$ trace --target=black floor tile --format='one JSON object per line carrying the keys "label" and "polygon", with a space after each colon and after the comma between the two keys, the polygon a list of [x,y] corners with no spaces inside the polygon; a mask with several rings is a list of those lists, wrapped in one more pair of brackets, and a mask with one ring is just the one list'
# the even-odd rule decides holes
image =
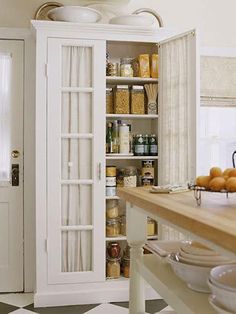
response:
{"label": "black floor tile", "polygon": [[[162,310],[163,309],[168,306],[165,301],[161,299],[156,299],[158,300],[146,300],[145,304],[146,308],[146,312],[152,314]],[[112,304],[126,308],[130,307],[128,302],[113,302],[110,304]]]}
{"label": "black floor tile", "polygon": [[2,303],[0,301],[0,314],[7,314],[13,311],[18,309],[19,308],[8,304]]}
{"label": "black floor tile", "polygon": [[[33,312],[35,312],[41,314],[82,314],[94,308],[100,304],[88,305],[82,305],[68,306],[52,307],[36,308],[35,309],[33,304],[32,304],[25,307],[24,308]],[[0,314],[2,314],[1,312],[0,310]]]}

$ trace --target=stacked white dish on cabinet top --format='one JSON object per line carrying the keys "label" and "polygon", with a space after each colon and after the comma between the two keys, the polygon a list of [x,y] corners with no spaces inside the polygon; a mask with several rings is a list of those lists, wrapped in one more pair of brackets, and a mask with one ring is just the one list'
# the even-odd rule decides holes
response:
{"label": "stacked white dish on cabinet top", "polygon": [[212,269],[210,273],[210,276],[208,280],[208,284],[211,290],[212,294],[209,298],[210,303],[216,311],[220,314],[236,314],[236,264],[232,265],[224,265],[218,266]]}
{"label": "stacked white dish on cabinet top", "polygon": [[176,254],[171,254],[167,259],[176,275],[185,282],[190,289],[201,292],[210,292],[207,282],[208,278],[210,275],[211,269],[219,265],[232,264],[233,262],[232,260],[224,256],[197,242],[194,241],[190,242],[186,242],[181,245],[179,250]]}

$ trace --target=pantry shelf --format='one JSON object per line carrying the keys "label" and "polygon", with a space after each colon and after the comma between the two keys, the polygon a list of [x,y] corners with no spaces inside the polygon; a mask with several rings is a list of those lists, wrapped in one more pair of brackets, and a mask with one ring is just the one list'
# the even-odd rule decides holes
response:
{"label": "pantry shelf", "polygon": [[157,160],[158,158],[158,156],[119,156],[115,155],[117,156],[106,156],[106,160],[149,160],[147,159],[153,160]]}
{"label": "pantry shelf", "polygon": [[106,82],[109,84],[116,84],[120,83],[131,84],[138,84],[153,83],[157,83],[158,81],[158,79],[156,78],[151,78],[133,77],[128,77],[110,76],[106,76]]}
{"label": "pantry shelf", "polygon": [[[111,241],[123,241],[127,240],[127,237],[122,235],[121,235],[117,237],[106,237],[106,242]],[[152,235],[154,236],[148,236],[147,239],[150,240],[155,240],[159,237],[156,235]]]}
{"label": "pantry shelf", "polygon": [[142,114],[139,115],[135,114],[106,114],[106,118],[113,119],[119,119],[117,118],[126,119],[158,119],[158,115],[154,115]]}

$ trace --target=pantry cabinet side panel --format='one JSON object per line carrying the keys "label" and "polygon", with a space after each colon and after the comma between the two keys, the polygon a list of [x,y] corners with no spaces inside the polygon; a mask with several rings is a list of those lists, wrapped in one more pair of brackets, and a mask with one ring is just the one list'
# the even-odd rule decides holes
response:
{"label": "pantry cabinet side panel", "polygon": [[187,33],[181,34],[165,41],[159,43],[159,88],[158,105],[159,123],[158,127],[159,147],[158,183],[161,185],[168,184],[184,184],[188,182],[193,181],[196,175],[196,165],[197,159],[196,155],[197,147],[197,115],[199,103],[199,70],[197,42],[197,35],[195,30]]}

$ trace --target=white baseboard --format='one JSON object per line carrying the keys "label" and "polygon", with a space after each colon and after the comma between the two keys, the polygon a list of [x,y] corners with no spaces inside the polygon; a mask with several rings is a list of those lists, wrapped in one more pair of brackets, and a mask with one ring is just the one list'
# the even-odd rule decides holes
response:
{"label": "white baseboard", "polygon": [[[34,307],[41,307],[62,306],[73,305],[92,304],[96,304],[114,302],[121,302],[128,301],[129,297],[129,292],[127,288],[123,289],[104,289],[83,291],[73,292],[62,292],[43,294],[45,293],[36,293],[34,296]],[[146,299],[150,300],[157,299],[161,299],[160,295],[158,295],[152,288],[148,287],[146,289]]]}

